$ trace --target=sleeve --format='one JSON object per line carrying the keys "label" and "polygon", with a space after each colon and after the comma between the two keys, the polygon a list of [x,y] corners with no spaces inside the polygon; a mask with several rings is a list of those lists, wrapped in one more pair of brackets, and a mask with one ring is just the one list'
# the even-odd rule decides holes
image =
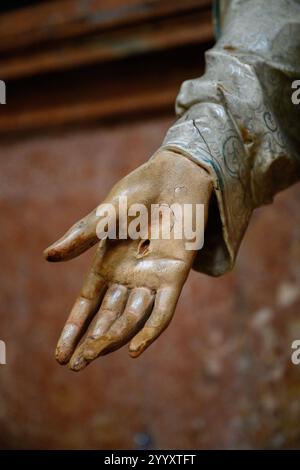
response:
{"label": "sleeve", "polygon": [[183,82],[176,103],[176,111],[178,119],[168,132],[161,148],[179,151],[211,173],[214,183],[214,194],[205,236],[204,248],[197,255],[193,269],[215,276],[221,275],[233,267],[239,247],[253,210],[260,205],[272,202],[275,194],[300,179],[300,106],[292,102],[292,82],[300,77],[300,0],[226,0],[225,15],[221,22],[222,33],[216,45],[206,53],[206,70],[204,76]]}

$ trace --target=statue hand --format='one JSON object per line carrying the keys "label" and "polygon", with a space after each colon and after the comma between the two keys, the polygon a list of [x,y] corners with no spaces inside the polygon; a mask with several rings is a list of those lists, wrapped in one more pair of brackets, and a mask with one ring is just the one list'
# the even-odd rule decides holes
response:
{"label": "statue hand", "polygon": [[[61,261],[73,258],[98,242],[97,252],[82,288],[63,330],[56,349],[56,358],[61,365],[70,362],[71,370],[80,370],[97,357],[112,352],[130,341],[129,352],[132,357],[137,357],[157,338],[168,325],[174,313],[179,296],[196,254],[196,250],[186,250],[186,239],[129,239],[104,239],[99,241],[96,230],[99,219],[95,210],[77,223],[59,240],[45,250],[45,258],[50,261]],[[128,207],[135,203],[144,204],[150,213],[152,204],[171,206],[175,202],[181,204],[204,204],[207,209],[212,187],[211,179],[206,171],[185,157],[169,151],[160,151],[151,160],[134,171],[117,183],[104,201],[114,206],[118,217],[118,203],[121,197],[126,196]],[[205,222],[207,217],[205,209]]]}

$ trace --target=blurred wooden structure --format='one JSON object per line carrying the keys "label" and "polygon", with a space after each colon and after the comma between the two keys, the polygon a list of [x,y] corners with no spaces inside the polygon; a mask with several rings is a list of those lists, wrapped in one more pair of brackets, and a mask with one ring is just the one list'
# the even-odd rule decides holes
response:
{"label": "blurred wooden structure", "polygon": [[[87,2],[83,0],[54,0],[7,12],[0,17],[0,78],[7,81],[9,97],[5,110],[0,109],[0,133],[5,133],[107,118],[144,111],[148,112],[172,106],[180,83],[185,78],[201,72],[201,53],[212,39],[210,0],[163,0],[110,0],[105,2],[98,0]],[[192,46],[197,47],[199,60],[197,64],[190,50]]]}

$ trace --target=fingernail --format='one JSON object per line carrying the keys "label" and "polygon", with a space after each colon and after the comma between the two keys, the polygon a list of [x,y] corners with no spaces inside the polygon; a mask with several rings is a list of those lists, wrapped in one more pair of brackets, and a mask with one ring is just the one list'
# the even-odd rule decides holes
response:
{"label": "fingernail", "polygon": [[68,362],[74,351],[74,347],[79,331],[78,326],[74,324],[69,324],[64,327],[56,347],[55,356],[57,361],[61,364],[65,364]]}
{"label": "fingernail", "polygon": [[129,353],[132,358],[136,358],[137,357],[143,352],[144,348],[141,347],[143,346],[139,346],[137,347],[133,347],[135,348],[129,347]]}
{"label": "fingernail", "polygon": [[80,356],[81,357],[78,357],[74,360],[71,359],[69,366],[70,370],[77,372],[81,370],[87,366],[88,364],[84,357]]}
{"label": "fingernail", "polygon": [[53,248],[50,246],[44,250],[43,255],[46,260],[51,262],[60,261],[62,257],[61,258],[61,253],[54,248]]}
{"label": "fingernail", "polygon": [[69,358],[67,352],[68,351],[63,351],[63,350],[59,348],[61,347],[57,347],[55,351],[55,358],[58,363],[62,365],[66,364],[68,362]]}
{"label": "fingernail", "polygon": [[109,343],[110,342],[106,339],[102,338],[100,339],[95,341],[95,340],[90,344],[85,347],[83,351],[83,355],[86,360],[93,360],[101,354]]}
{"label": "fingernail", "polygon": [[129,350],[129,354],[132,358],[136,358],[140,355],[142,351],[136,350]]}
{"label": "fingernail", "polygon": [[140,341],[142,340],[136,341],[133,340],[130,344],[129,347],[129,353],[132,358],[135,358],[142,354],[148,345],[150,343],[146,340]]}

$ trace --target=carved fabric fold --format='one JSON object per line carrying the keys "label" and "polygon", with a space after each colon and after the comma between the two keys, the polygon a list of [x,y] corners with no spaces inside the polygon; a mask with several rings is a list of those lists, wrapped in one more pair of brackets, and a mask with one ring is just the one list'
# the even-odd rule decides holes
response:
{"label": "carved fabric fold", "polygon": [[[233,267],[239,247],[253,211],[258,206],[272,202],[275,194],[300,179],[300,105],[292,103],[292,82],[300,78],[300,1],[286,0],[277,0],[270,2],[263,0],[228,0],[226,14],[222,21],[223,31],[216,45],[206,53],[206,72],[202,77],[186,81],[182,85],[176,101],[176,111],[178,119],[168,132],[161,148],[178,150],[196,163],[206,168],[213,178],[218,211],[211,210],[204,247],[198,254],[194,266],[196,270],[215,276],[225,273]],[[210,220],[219,213],[219,220]]]}

